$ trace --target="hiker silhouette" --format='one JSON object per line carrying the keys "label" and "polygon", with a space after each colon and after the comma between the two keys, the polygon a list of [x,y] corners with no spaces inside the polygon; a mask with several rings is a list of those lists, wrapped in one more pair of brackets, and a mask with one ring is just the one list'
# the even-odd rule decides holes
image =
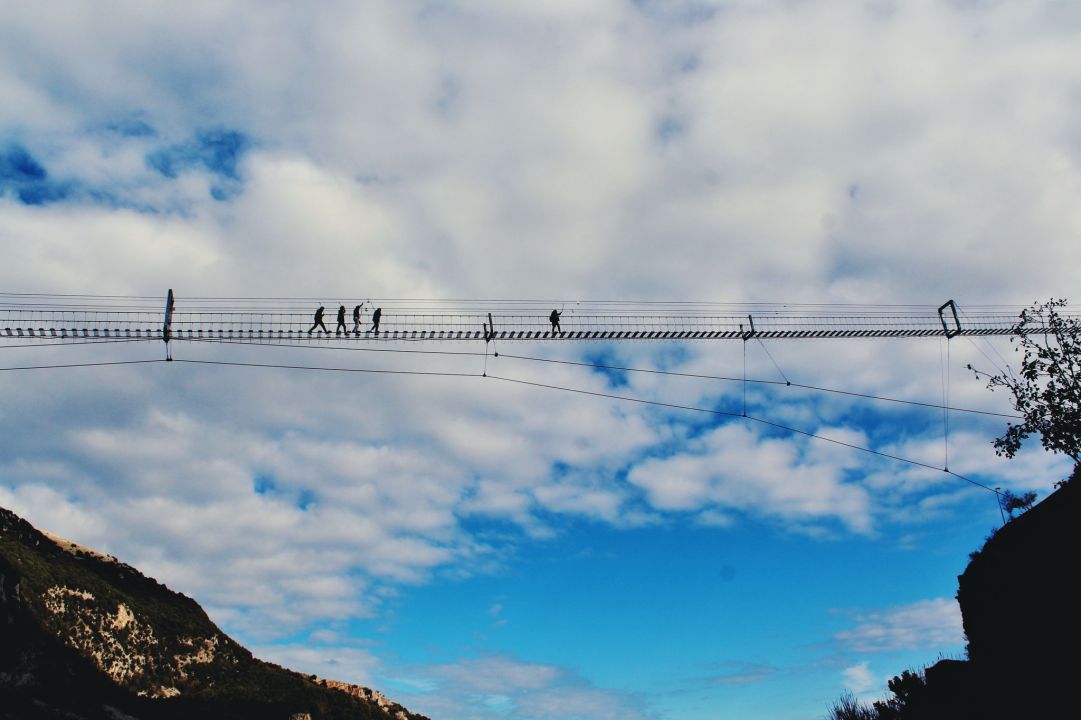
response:
{"label": "hiker silhouette", "polygon": [[563,333],[560,325],[560,319],[561,313],[558,311],[553,309],[550,315],[549,319],[552,325],[552,333],[558,332]]}
{"label": "hiker silhouette", "polygon": [[325,309],[322,305],[316,310],[312,327],[308,331],[309,336],[318,327],[322,328],[324,333],[329,334],[329,332],[324,324],[323,317]]}
{"label": "hiker silhouette", "polygon": [[362,305],[356,305],[353,311],[353,320],[354,324],[353,331],[355,335],[359,336],[360,332],[361,312]]}
{"label": "hiker silhouette", "polygon": [[341,335],[344,331],[348,336],[348,332],[345,321],[345,315],[346,309],[344,305],[340,305],[337,315],[337,320],[336,335]]}
{"label": "hiker silhouette", "polygon": [[372,330],[378,335],[382,312],[382,308],[376,308],[372,316],[373,323]]}

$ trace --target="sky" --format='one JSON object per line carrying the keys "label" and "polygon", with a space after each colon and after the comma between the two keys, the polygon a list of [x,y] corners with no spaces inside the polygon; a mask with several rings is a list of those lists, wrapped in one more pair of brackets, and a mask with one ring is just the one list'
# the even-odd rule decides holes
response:
{"label": "sky", "polygon": [[[162,297],[259,297],[322,298],[329,308],[364,297],[889,304],[969,307],[1075,297],[1081,253],[1081,3],[869,0],[438,2],[11,2],[0,8],[0,292]],[[891,675],[965,653],[955,578],[1000,519],[993,494],[949,475],[730,418],[478,379],[325,373],[176,363],[0,372],[0,503],[40,527],[114,555],[198,601],[224,630],[262,656],[301,671],[373,687],[435,720],[819,718],[844,691],[880,698]],[[772,421],[941,467],[992,486],[1046,495],[1069,472],[1065,461],[1032,445],[1007,461],[992,450],[1005,419],[952,412],[947,440],[940,411],[783,387],[750,385],[747,407]],[[1017,361],[1006,339],[749,342],[747,375],[935,403],[948,379],[951,405],[1008,413],[1009,401],[964,370]],[[488,370],[525,380],[707,408],[742,402],[741,384],[490,358]],[[540,357],[729,376],[743,372],[740,342],[523,345]],[[160,345],[2,348],[0,367],[161,358]],[[312,360],[312,350],[175,344],[174,357],[291,363]],[[476,369],[475,358],[438,360],[327,351],[318,360],[354,368]]]}

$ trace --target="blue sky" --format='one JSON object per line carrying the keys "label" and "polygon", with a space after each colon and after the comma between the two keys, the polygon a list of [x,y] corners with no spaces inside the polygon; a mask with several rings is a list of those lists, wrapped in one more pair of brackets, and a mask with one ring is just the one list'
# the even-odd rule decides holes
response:
{"label": "blue sky", "polygon": [[[365,298],[549,298],[572,309],[574,300],[920,304],[1028,304],[1076,289],[1081,227],[1081,11],[1072,3],[931,2],[328,2],[305,7],[241,1],[148,7],[141,3],[8,3],[0,12],[0,292],[158,296],[259,297],[321,297],[328,307]],[[472,378],[411,378],[171,365],[0,373],[0,502],[43,528],[116,555],[199,601],[225,630],[266,657],[306,672],[373,686],[437,720],[583,718],[816,718],[847,688],[867,699],[883,694],[888,676],[964,651],[954,594],[957,574],[999,518],[989,493],[937,471],[886,460],[745,421]],[[943,357],[949,350],[951,404],[1003,412],[1009,405],[962,369],[1013,358],[1006,341],[768,342],[747,344],[747,375],[935,403],[942,399]],[[772,421],[941,467],[945,460],[940,412],[790,388],[749,386],[749,410]],[[715,409],[742,409],[743,387],[732,383],[490,358],[487,371],[525,380]],[[991,449],[1002,419],[951,414],[950,469],[993,486],[1046,493],[1067,471],[1063,461],[1031,447],[1009,463]],[[541,357],[739,377],[744,363],[739,343],[528,347]],[[1,366],[158,357],[159,347],[3,348]],[[321,361],[360,367],[475,371],[472,358],[382,357],[320,351]],[[196,359],[311,362],[313,351],[178,345],[174,352]]]}

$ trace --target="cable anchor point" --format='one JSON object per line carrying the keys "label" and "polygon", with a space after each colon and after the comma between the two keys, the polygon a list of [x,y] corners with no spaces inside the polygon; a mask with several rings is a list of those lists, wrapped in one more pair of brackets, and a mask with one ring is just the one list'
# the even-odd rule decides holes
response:
{"label": "cable anchor point", "polygon": [[[938,307],[938,315],[946,337],[948,339],[960,334],[962,330],[961,324],[959,318],[957,305],[952,298]],[[952,323],[948,321],[945,310],[950,309],[952,317]]]}

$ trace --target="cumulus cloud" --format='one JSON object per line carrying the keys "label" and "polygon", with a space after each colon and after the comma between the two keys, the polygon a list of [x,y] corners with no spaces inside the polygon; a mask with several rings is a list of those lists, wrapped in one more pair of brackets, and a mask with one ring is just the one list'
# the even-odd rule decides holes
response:
{"label": "cumulus cloud", "polygon": [[835,640],[843,647],[856,653],[875,653],[906,649],[941,649],[960,646],[965,641],[960,610],[954,599],[937,598],[879,611],[854,614],[856,626],[836,633]]}
{"label": "cumulus cloud", "polygon": [[[417,14],[390,5],[328,11],[301,25],[284,8],[262,10],[256,22],[237,5],[214,13],[161,9],[131,17],[149,43],[76,7],[62,28],[27,10],[10,13],[11,53],[52,58],[32,75],[9,79],[75,128],[105,106],[65,102],[41,77],[66,76],[86,100],[129,92],[113,125],[140,112],[147,127],[161,127],[158,146],[176,148],[206,127],[226,127],[266,144],[266,154],[288,149],[309,159],[316,173],[348,185],[364,178],[377,205],[401,222],[399,237],[428,274],[455,256],[483,257],[430,284],[451,291],[486,286],[498,294],[523,260],[538,270],[520,291],[549,291],[557,267],[561,295],[636,288],[639,294],[712,296],[718,284],[745,300],[782,278],[809,300],[910,301],[914,290],[939,302],[944,287],[975,302],[987,297],[986,279],[1027,301],[1055,278],[1035,287],[1022,270],[1035,254],[999,264],[1026,221],[1046,231],[1041,242],[1070,257],[1069,229],[1078,226],[1067,189],[1077,184],[1077,140],[1069,135],[1068,35],[1050,31],[1069,19],[994,5],[977,14],[938,4],[915,3],[882,14],[860,6],[840,8],[738,5],[672,25],[644,6],[604,3],[540,16],[483,5]],[[689,274],[657,238],[673,237],[713,272]],[[1041,89],[999,81],[1004,67],[1020,67],[1012,76],[1039,76]],[[901,49],[915,38],[924,45],[922,72]],[[966,173],[1002,178],[1001,184],[954,182]],[[379,60],[390,47],[410,49],[390,65]],[[92,47],[100,62],[79,64],[79,52]],[[154,47],[154,62],[124,62]],[[485,251],[497,236],[514,252]],[[1009,217],[987,218],[988,208],[1009,207]],[[947,275],[949,268],[975,265],[979,272]],[[359,256],[363,251],[338,240],[336,250]],[[914,241],[928,252],[909,252]]]}
{"label": "cumulus cloud", "polygon": [[[855,464],[851,453],[831,451],[817,446],[800,446],[790,440],[764,437],[743,424],[726,424],[689,443],[688,451],[667,457],[647,459],[633,468],[627,481],[644,489],[652,506],[658,510],[690,512],[712,508],[730,509],[789,519],[835,517],[857,531],[870,529],[869,498],[864,488],[844,482],[844,471]],[[841,436],[854,440],[853,433],[842,431]]]}

